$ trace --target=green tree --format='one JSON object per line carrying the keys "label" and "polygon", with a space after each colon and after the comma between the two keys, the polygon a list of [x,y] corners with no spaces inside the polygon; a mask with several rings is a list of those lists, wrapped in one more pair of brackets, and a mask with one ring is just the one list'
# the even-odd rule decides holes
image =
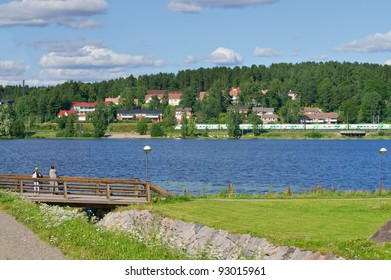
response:
{"label": "green tree", "polygon": [[74,124],[75,124],[75,115],[72,114],[66,117],[66,122],[65,127],[63,132],[63,136],[66,137],[74,137],[76,136],[76,132]]}
{"label": "green tree", "polygon": [[11,107],[6,103],[0,106],[0,136],[10,136],[11,134],[11,127],[14,121],[15,117],[15,116]]}
{"label": "green tree", "polygon": [[228,136],[231,137],[239,137],[241,136],[240,125],[242,121],[241,122],[240,114],[238,110],[233,110],[235,111],[229,111],[226,116],[227,124],[227,128]]}
{"label": "green tree", "polygon": [[167,106],[163,113],[163,127],[167,130],[169,130],[173,128],[177,123],[177,121],[175,113],[175,108],[172,106]]}
{"label": "green tree", "polygon": [[299,102],[294,100],[288,99],[280,109],[278,112],[278,114],[281,119],[282,123],[286,123],[293,124],[299,123],[299,121],[302,116],[300,112],[300,106]]}
{"label": "green tree", "polygon": [[140,134],[141,135],[146,135],[148,130],[148,121],[150,121],[146,118],[141,118],[138,122],[136,128],[136,132]]}
{"label": "green tree", "polygon": [[19,119],[18,119],[14,121],[11,127],[11,132],[10,130],[11,136],[19,138],[23,138],[25,135],[25,126],[23,121]]}
{"label": "green tree", "polygon": [[108,125],[107,121],[108,117],[106,109],[102,100],[98,100],[94,111],[91,115],[91,121],[94,127],[94,133],[95,137],[99,138],[104,136]]}
{"label": "green tree", "polygon": [[195,118],[191,115],[188,121],[188,134],[189,136],[193,136],[195,135],[196,127]]}
{"label": "green tree", "polygon": [[250,119],[252,126],[252,131],[254,136],[256,136],[260,135],[261,131],[259,127],[260,124],[262,124],[262,120],[257,116],[256,112],[252,112],[251,116],[250,114]]}
{"label": "green tree", "polygon": [[189,129],[188,124],[189,124],[186,114],[186,112],[184,112],[182,113],[181,124],[181,137],[183,138],[187,138],[189,135]]}

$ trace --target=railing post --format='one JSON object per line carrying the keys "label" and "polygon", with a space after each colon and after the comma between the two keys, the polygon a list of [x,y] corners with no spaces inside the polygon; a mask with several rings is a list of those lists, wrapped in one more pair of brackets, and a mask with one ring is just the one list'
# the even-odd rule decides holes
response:
{"label": "railing post", "polygon": [[150,203],[151,201],[151,197],[150,186],[151,182],[150,181],[146,181],[146,195],[147,203]]}
{"label": "railing post", "polygon": [[67,183],[68,182],[64,181],[64,191],[63,189],[64,193],[64,198],[67,199],[67,191],[68,193],[67,188]]}
{"label": "railing post", "polygon": [[100,194],[99,187],[99,183],[95,183],[97,184],[94,186],[96,186],[96,190],[95,191],[96,195],[100,196],[98,195]]}
{"label": "railing post", "polygon": [[110,184],[108,183],[106,183],[106,197],[109,201],[110,199]]}
{"label": "railing post", "polygon": [[20,180],[20,194],[23,195],[23,180]]}
{"label": "railing post", "polygon": [[139,184],[135,183],[137,184],[134,184],[134,196],[138,198],[139,194]]}

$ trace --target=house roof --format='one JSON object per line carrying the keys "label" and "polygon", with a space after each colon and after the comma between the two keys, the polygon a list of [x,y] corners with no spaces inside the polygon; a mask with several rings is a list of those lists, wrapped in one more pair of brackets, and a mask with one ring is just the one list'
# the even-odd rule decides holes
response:
{"label": "house roof", "polygon": [[171,99],[181,99],[182,95],[182,92],[171,92],[169,93],[168,94],[168,98]]}
{"label": "house roof", "polygon": [[259,117],[262,119],[271,119],[269,118],[278,119],[279,117],[279,116],[275,114],[265,114]]}
{"label": "house roof", "polygon": [[64,115],[77,114],[77,111],[75,110],[60,110],[58,114],[59,118],[60,117]]}
{"label": "house roof", "polygon": [[120,97],[111,98],[109,97],[104,99],[106,100],[104,101],[107,106],[107,103],[111,103],[111,102],[115,104],[118,104],[120,101]]}
{"label": "house roof", "polygon": [[[162,99],[164,94],[165,93],[168,91],[164,90],[148,90],[147,95],[146,93],[145,99],[148,99],[154,97],[152,96],[156,96],[160,99]],[[176,99],[181,99],[182,95],[182,93],[181,91],[177,91],[175,92],[168,92],[168,98],[169,100]]]}
{"label": "house roof", "polygon": [[72,106],[75,107],[95,107],[97,103],[98,102],[72,102]]}
{"label": "house roof", "polygon": [[320,108],[314,107],[304,107],[304,114],[311,113],[309,114],[314,113],[322,113],[322,110]]}
{"label": "house roof", "polygon": [[274,108],[258,107],[254,107],[251,109],[255,112],[260,112],[264,113],[269,112],[267,113],[272,113],[274,112]]}
{"label": "house roof", "polygon": [[200,98],[201,101],[205,96],[207,93],[206,91],[202,91],[204,92],[200,92],[199,98]]}
{"label": "house roof", "polygon": [[238,95],[240,92],[240,87],[234,88],[233,86],[230,90],[230,96],[234,97],[238,96]]}

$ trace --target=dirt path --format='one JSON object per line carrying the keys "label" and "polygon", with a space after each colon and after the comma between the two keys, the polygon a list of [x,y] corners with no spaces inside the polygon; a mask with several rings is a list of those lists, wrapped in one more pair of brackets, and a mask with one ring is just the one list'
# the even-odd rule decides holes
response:
{"label": "dirt path", "polygon": [[65,260],[66,258],[62,252],[58,249],[50,246],[42,241],[30,230],[18,222],[17,222],[15,218],[1,211],[0,212],[0,260]]}

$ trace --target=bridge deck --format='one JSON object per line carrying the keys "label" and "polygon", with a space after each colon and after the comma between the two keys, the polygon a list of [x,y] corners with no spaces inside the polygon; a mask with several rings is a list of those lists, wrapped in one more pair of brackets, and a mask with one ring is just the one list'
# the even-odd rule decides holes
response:
{"label": "bridge deck", "polygon": [[116,206],[122,206],[126,205],[151,202],[151,191],[166,196],[173,196],[173,194],[153,184],[149,181],[144,182],[137,179],[101,178],[67,177],[63,177],[56,179],[44,178],[32,179],[30,175],[24,175],[18,174],[14,175],[6,174],[0,174],[0,189],[16,192],[30,200],[37,202],[41,202],[51,204],[59,204],[72,206],[87,207],[112,208]]}

